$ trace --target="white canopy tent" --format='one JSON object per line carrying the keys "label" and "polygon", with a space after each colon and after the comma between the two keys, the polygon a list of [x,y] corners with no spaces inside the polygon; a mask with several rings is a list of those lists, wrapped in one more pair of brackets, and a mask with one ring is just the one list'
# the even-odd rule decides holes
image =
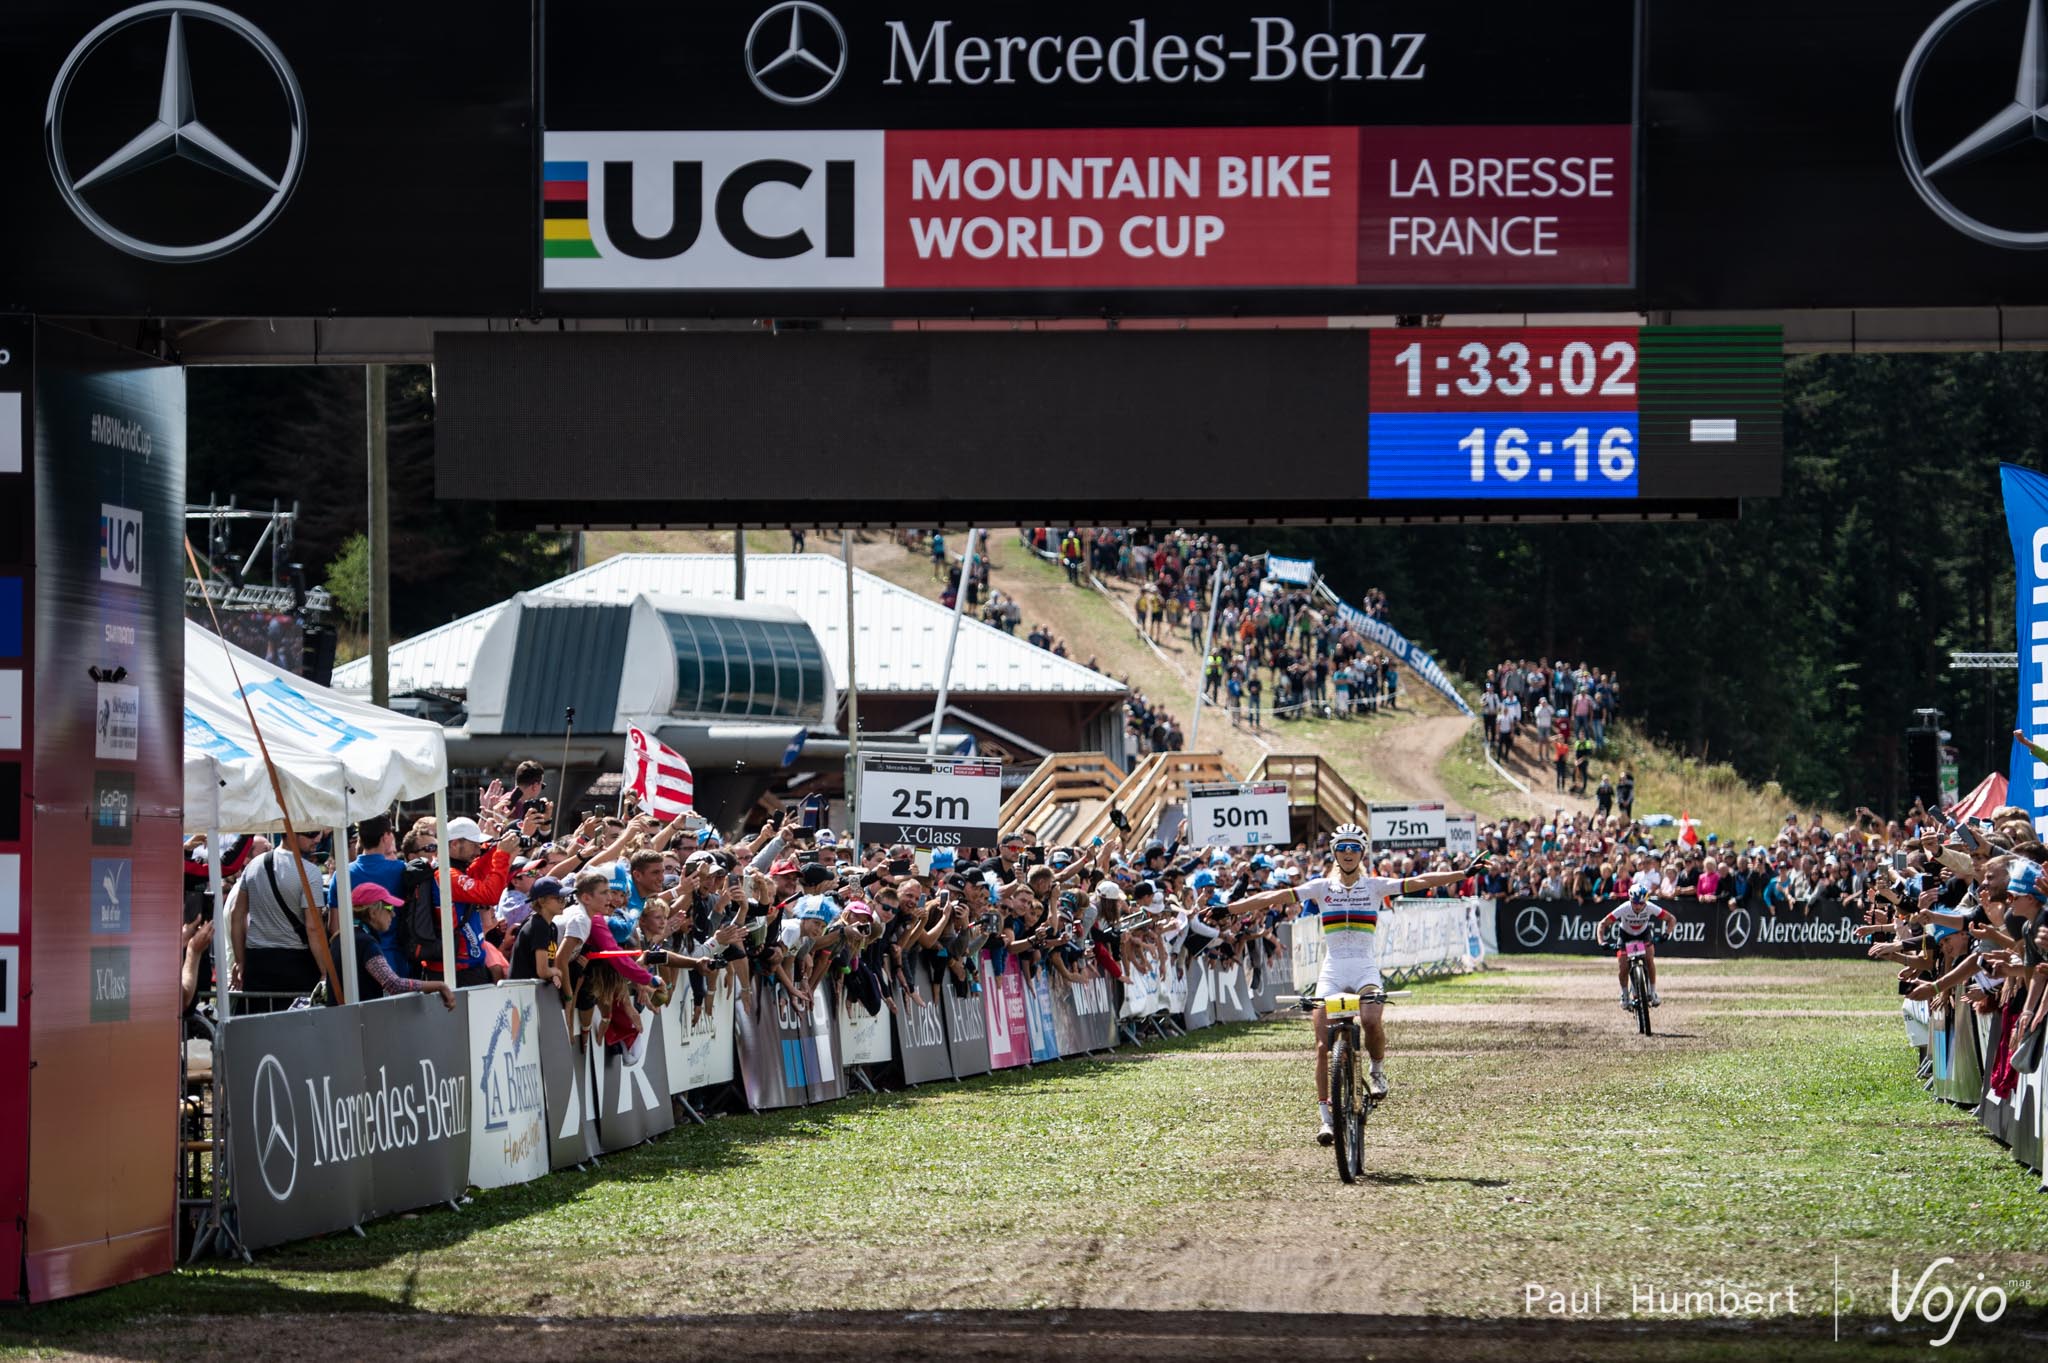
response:
{"label": "white canopy tent", "polygon": [[[396,802],[433,797],[437,820],[445,826],[448,770],[444,731],[438,723],[406,717],[322,687],[249,653],[190,621],[186,623],[184,752],[185,830],[206,833],[214,901],[217,979],[229,979],[226,901],[221,892],[219,855],[223,832],[280,832],[287,812],[295,829],[335,831],[337,895],[346,928],[350,898],[346,830],[355,820],[387,810]],[[447,862],[440,863],[444,971],[454,980],[453,902]],[[356,989],[354,934],[342,931],[342,988],[352,1002]],[[266,747],[287,807],[281,811],[263,756]],[[220,991],[222,1018],[228,1015],[227,990]],[[263,740],[249,721],[252,709]]]}

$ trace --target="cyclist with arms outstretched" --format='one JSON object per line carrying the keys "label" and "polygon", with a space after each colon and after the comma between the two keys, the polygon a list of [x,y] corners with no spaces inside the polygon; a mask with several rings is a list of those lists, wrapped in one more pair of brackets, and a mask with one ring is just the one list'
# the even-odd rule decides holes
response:
{"label": "cyclist with arms outstretched", "polygon": [[1604,946],[1608,928],[1613,927],[1616,946],[1621,1005],[1625,1010],[1634,1007],[1629,995],[1628,962],[1625,944],[1630,941],[1643,941],[1648,984],[1648,1000],[1653,1007],[1662,1002],[1656,988],[1656,964],[1651,932],[1660,925],[1668,931],[1676,926],[1675,917],[1667,910],[1648,898],[1647,888],[1638,885],[1631,889],[1628,898],[1620,903],[1595,928],[1596,945]]}
{"label": "cyclist with arms outstretched", "polygon": [[[1316,987],[1317,998],[1379,990],[1381,982],[1377,930],[1378,914],[1397,896],[1417,894],[1460,882],[1480,860],[1464,868],[1396,879],[1366,874],[1366,837],[1362,829],[1349,824],[1338,827],[1330,843],[1336,866],[1331,874],[1242,900],[1234,908],[1244,913],[1291,904],[1314,905],[1320,913],[1326,955]],[[1389,1087],[1383,1068],[1385,1037],[1382,1021],[1383,1003],[1361,1001],[1358,1018],[1370,1059],[1370,1081],[1375,1097],[1384,1097]],[[1314,1014],[1317,1049],[1316,1078],[1320,1124],[1318,1143],[1329,1146],[1334,1139],[1329,1098],[1329,1039],[1325,1010],[1319,1005]]]}

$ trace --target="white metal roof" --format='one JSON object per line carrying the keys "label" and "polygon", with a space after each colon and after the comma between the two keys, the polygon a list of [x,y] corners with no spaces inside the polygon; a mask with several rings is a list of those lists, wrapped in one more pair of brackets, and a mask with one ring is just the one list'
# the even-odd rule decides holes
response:
{"label": "white metal roof", "polygon": [[[940,603],[857,568],[854,572],[859,689],[876,693],[936,693],[952,612]],[[968,617],[962,619],[951,690],[954,695],[1030,694],[1119,695],[1123,684]],[[735,563],[728,554],[621,554],[535,589],[537,594],[625,604],[641,594],[732,601]],[[839,558],[822,553],[748,556],[746,602],[792,607],[818,635],[837,688],[847,688],[845,566]],[[499,603],[391,646],[390,687],[394,695],[421,689],[466,690],[480,640],[506,603]],[[333,686],[341,691],[368,692],[368,661],[365,657],[334,668]]]}

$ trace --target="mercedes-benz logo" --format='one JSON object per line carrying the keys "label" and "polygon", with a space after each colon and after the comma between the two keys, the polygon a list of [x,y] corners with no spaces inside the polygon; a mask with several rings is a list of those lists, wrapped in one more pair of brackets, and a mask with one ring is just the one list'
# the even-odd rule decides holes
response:
{"label": "mercedes-benz logo", "polygon": [[257,1161],[261,1179],[275,1201],[286,1201],[296,1184],[298,1129],[288,1076],[274,1055],[266,1055],[257,1067],[249,1118],[257,1143]]}
{"label": "mercedes-benz logo", "polygon": [[1728,911],[1724,924],[1724,937],[1729,949],[1736,951],[1744,949],[1750,940],[1752,929],[1752,917],[1750,911],[1744,908],[1733,908]]}
{"label": "mercedes-benz logo", "polygon": [[[261,232],[281,211],[299,179],[305,161],[307,110],[299,82],[280,50],[261,30],[231,11],[195,0],[151,0],[107,18],[79,41],[62,64],[50,91],[45,114],[45,144],[56,184],[70,208],[90,230],[114,247],[143,259],[169,264],[210,260],[239,248]],[[68,99],[78,71],[108,39],[119,32],[160,17],[168,18],[165,56],[156,117],[125,144],[87,171],[78,174],[67,158],[63,131]],[[211,240],[187,245],[152,242],[116,227],[90,205],[86,196],[94,187],[172,158],[186,161],[268,194],[263,206],[239,228]],[[200,120],[190,70],[185,27],[187,19],[214,23],[242,39],[262,57],[282,88],[289,119],[289,148],[284,165],[273,175],[236,150]]]}
{"label": "mercedes-benz logo", "polygon": [[1533,904],[1524,907],[1517,916],[1515,924],[1515,934],[1518,942],[1525,948],[1533,948],[1543,943],[1550,934],[1549,914],[1542,907]]}
{"label": "mercedes-benz logo", "polygon": [[845,73],[849,49],[844,31],[834,16],[812,0],[785,0],[762,13],[747,33],[744,56],[749,77],[763,96],[787,106],[811,104],[831,93]]}
{"label": "mercedes-benz logo", "polygon": [[2048,249],[2048,231],[2022,231],[1989,225],[1957,208],[1934,182],[1944,173],[2032,140],[2048,141],[2048,0],[2029,0],[2013,98],[1978,127],[1931,162],[1925,161],[1918,146],[1915,128],[1915,103],[1921,77],[1936,48],[1964,18],[1998,0],[1956,0],[1922,35],[1907,59],[1896,91],[1894,111],[1895,140],[1910,183],[1927,205],[1954,229],[1988,245],[2014,249]]}

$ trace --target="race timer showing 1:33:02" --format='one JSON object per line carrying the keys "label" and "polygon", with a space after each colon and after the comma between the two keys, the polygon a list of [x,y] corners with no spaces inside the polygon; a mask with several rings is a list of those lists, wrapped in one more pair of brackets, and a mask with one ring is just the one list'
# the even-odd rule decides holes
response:
{"label": "race timer showing 1:33:02", "polygon": [[1774,470],[1781,446],[1782,340],[1776,327],[1586,327],[1582,328],[1397,328],[1374,331],[1370,342],[1369,495],[1375,500],[1510,499],[1601,500],[1774,493],[1746,476],[1765,454]]}

